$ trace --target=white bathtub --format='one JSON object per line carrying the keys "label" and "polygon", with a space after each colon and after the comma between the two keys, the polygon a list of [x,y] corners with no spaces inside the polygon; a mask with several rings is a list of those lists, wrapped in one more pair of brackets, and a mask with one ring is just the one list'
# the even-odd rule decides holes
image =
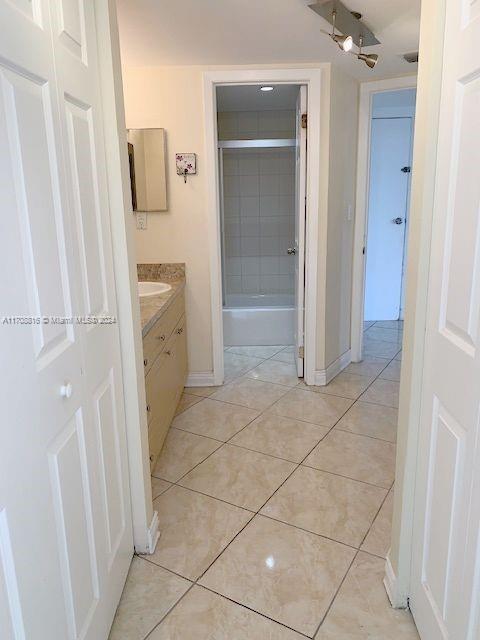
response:
{"label": "white bathtub", "polygon": [[223,309],[224,342],[225,346],[267,345],[291,345],[294,341],[294,296],[286,294],[252,295],[244,294],[232,294],[227,296],[226,302],[228,306]]}

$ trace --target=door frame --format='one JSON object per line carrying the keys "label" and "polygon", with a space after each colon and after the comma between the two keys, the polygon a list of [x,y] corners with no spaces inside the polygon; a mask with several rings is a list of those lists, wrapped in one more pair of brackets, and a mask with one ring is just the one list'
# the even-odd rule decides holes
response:
{"label": "door frame", "polygon": [[98,60],[101,83],[101,99],[103,114],[105,154],[111,218],[111,230],[122,368],[123,395],[125,406],[129,483],[130,489],[134,548],[137,553],[153,553],[159,535],[159,524],[157,512],[153,510],[147,424],[140,309],[137,291],[137,274],[134,238],[135,226],[131,200],[123,90],[118,26],[115,0],[94,0],[97,29]]}
{"label": "door frame", "polygon": [[352,290],[351,333],[351,350],[352,362],[358,362],[362,360],[363,342],[363,326],[366,270],[366,261],[364,251],[366,245],[368,214],[370,173],[371,122],[373,110],[373,98],[375,94],[399,90],[417,88],[417,77],[412,75],[393,79],[360,83],[359,119],[359,132],[357,158],[356,202],[356,210],[354,234],[353,263]]}
{"label": "door frame", "polygon": [[[204,102],[206,157],[208,227],[210,262],[210,276],[212,331],[213,385],[222,385],[224,379],[223,342],[221,237],[218,156],[217,152],[216,85],[299,84],[307,86],[308,137],[316,141],[320,141],[320,124],[322,77],[322,67],[303,69],[252,69],[211,71],[204,73]],[[319,211],[320,189],[319,180],[321,161],[321,144],[309,144],[307,152],[306,225],[305,256],[305,277],[304,378],[307,384],[315,384],[316,337],[317,278]]]}

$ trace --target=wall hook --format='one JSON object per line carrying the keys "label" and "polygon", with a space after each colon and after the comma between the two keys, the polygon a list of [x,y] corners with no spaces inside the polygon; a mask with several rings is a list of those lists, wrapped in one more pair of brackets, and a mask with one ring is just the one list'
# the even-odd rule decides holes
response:
{"label": "wall hook", "polygon": [[176,153],[176,162],[177,174],[184,177],[184,182],[187,183],[187,176],[196,174],[196,153]]}

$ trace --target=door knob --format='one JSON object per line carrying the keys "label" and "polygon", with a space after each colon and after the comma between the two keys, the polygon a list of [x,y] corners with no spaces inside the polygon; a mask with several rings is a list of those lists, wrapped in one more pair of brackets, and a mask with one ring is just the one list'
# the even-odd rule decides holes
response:
{"label": "door knob", "polygon": [[295,255],[296,253],[296,248],[288,248],[287,250],[287,254],[290,255]]}
{"label": "door knob", "polygon": [[399,225],[403,224],[403,218],[399,217],[393,219],[393,223],[397,225]]}
{"label": "door knob", "polygon": [[60,389],[60,393],[61,397],[69,399],[70,398],[71,398],[73,392],[73,388],[71,383],[68,382],[63,385],[62,385]]}

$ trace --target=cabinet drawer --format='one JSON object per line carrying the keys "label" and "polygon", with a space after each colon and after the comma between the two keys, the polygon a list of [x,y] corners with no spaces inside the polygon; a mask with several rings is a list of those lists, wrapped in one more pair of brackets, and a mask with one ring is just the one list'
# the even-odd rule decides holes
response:
{"label": "cabinet drawer", "polygon": [[156,359],[153,365],[146,376],[145,381],[147,408],[147,419],[149,424],[160,414],[167,414],[170,406],[173,403],[178,382],[175,376],[174,357],[174,347],[177,337],[174,333],[166,344],[164,349]]}
{"label": "cabinet drawer", "polygon": [[157,356],[161,353],[180,318],[184,314],[185,306],[185,301],[184,292],[182,291],[177,298],[162,316],[155,324],[143,339],[143,353],[144,357],[145,373],[149,372],[153,365]]}

